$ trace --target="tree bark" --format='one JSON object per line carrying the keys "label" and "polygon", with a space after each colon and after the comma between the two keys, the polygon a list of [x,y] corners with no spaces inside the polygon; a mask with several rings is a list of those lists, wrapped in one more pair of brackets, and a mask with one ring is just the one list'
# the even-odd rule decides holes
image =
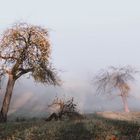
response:
{"label": "tree bark", "polygon": [[130,112],[127,101],[127,97],[124,95],[120,96],[122,97],[122,99],[124,106],[124,111],[128,113],[129,112]]}
{"label": "tree bark", "polygon": [[7,120],[7,115],[9,108],[10,103],[13,90],[14,86],[16,80],[14,78],[12,74],[9,74],[9,77],[6,89],[6,91],[2,106],[0,114],[0,122],[6,122]]}

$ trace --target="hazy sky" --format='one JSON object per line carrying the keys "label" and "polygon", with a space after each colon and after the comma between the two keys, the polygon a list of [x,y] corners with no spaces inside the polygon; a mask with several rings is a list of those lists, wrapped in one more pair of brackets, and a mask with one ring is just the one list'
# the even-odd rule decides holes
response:
{"label": "hazy sky", "polygon": [[111,65],[118,66],[128,65],[128,64],[140,69],[140,7],[140,0],[72,0],[7,0],[0,0],[0,20],[1,18],[0,30],[1,32],[12,24],[19,21],[22,22],[26,22],[43,26],[49,28],[50,32],[50,37],[52,45],[52,60],[57,69],[64,71],[61,75],[63,80],[65,81],[65,84],[68,89],[70,88],[76,92],[74,89],[78,88],[84,92],[83,94],[78,93],[81,98],[85,99],[86,86],[87,86],[92,74],[96,73],[99,69],[104,68]]}

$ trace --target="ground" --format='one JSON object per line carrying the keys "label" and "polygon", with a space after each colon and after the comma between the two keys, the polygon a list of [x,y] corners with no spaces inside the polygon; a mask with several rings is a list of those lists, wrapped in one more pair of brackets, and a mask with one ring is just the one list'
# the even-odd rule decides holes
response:
{"label": "ground", "polygon": [[135,121],[140,122],[140,112],[132,112],[128,113],[122,112],[97,112],[97,115],[101,116],[105,118],[117,120],[131,121]]}
{"label": "ground", "polygon": [[[16,121],[12,122],[8,122],[5,124],[0,124],[0,140],[140,140],[140,113],[128,113],[130,114],[123,113],[103,112],[104,113],[99,112],[101,113],[94,114],[90,114],[86,115],[86,119],[80,120],[74,120],[56,121],[46,122],[42,119],[34,119],[26,120],[22,118],[23,119],[17,119]],[[127,119],[131,117],[129,116],[133,116],[132,119]]]}

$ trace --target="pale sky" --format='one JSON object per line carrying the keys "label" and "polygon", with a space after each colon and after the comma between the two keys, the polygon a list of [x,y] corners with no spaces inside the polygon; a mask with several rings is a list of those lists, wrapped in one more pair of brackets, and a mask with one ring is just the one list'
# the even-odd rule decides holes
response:
{"label": "pale sky", "polygon": [[[140,70],[140,7],[140,0],[72,0],[7,0],[0,0],[0,16],[1,22],[0,31],[2,34],[2,31],[11,25],[16,22],[25,22],[33,24],[41,25],[48,28],[50,31],[50,37],[52,45],[52,60],[57,69],[64,71],[61,76],[64,81],[67,88],[71,88],[75,91],[72,95],[76,92],[75,88],[81,88],[80,90],[86,89],[88,82],[94,73],[101,69],[111,65],[116,66],[133,65],[131,66],[135,67]],[[80,96],[84,101],[86,93],[80,94],[79,92],[78,97]],[[139,86],[136,90],[140,91]]]}

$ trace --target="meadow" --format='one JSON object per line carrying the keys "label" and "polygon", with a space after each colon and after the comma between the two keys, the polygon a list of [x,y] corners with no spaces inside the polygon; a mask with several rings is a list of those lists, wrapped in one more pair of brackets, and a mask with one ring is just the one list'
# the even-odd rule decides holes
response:
{"label": "meadow", "polygon": [[[1,123],[0,126],[0,140],[140,140],[140,122],[137,118],[137,120],[130,120],[124,119],[124,113],[123,115],[123,119],[111,118],[103,117],[102,115],[94,114],[87,114],[89,115],[85,115],[85,119],[79,120],[74,120],[54,121],[47,122],[42,118],[39,119],[35,118],[31,119],[23,118],[19,118],[13,121],[10,121],[6,123]],[[126,116],[130,116],[127,113]],[[134,117],[134,112],[133,115]],[[138,114],[137,117],[138,119]],[[140,115],[139,118],[140,120]]]}

